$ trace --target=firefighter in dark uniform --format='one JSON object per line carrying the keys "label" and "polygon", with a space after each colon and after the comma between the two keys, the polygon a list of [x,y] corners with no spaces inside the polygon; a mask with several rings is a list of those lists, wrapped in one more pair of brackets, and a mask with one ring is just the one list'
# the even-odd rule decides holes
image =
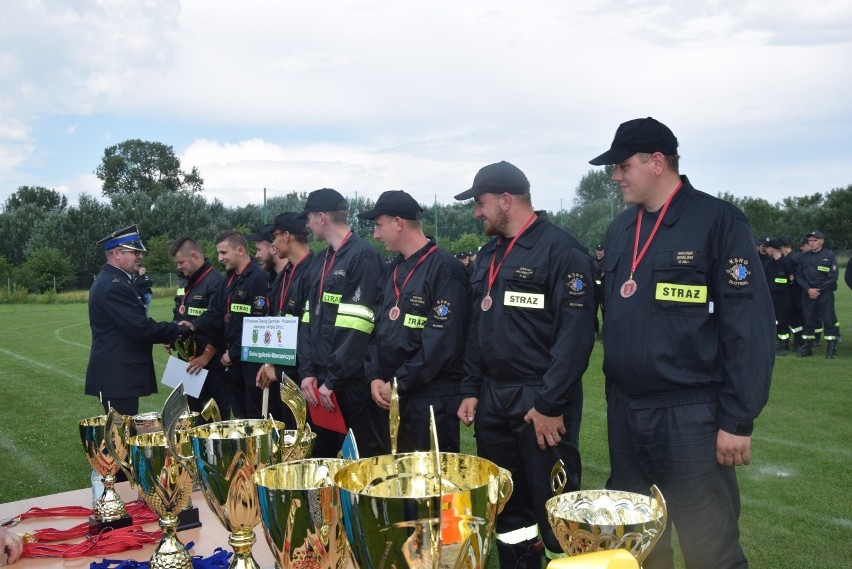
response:
{"label": "firefighter in dark uniform", "polygon": [[[791,300],[790,319],[790,330],[792,341],[792,347],[797,353],[802,344],[801,336],[803,328],[801,298],[800,290],[797,284],[789,288]],[[800,251],[793,251],[792,246],[792,241],[789,236],[783,235],[778,238],[783,255],[790,260],[794,276],[798,267],[798,260],[801,255]]]}
{"label": "firefighter in dark uniform", "polygon": [[[664,495],[688,569],[746,567],[747,562],[739,542],[738,523],[740,500],[734,465],[749,464],[753,422],[767,402],[774,358],[774,314],[764,273],[746,217],[731,204],[695,189],[678,171],[677,139],[666,126],[652,118],[631,120],[619,126],[610,150],[589,162],[594,165],[616,164],[613,179],[621,188],[625,203],[638,205],[616,216],[606,233],[604,355],[611,474],[608,488],[646,494],[655,483]],[[669,527],[643,564],[646,569],[674,566]]]}
{"label": "firefighter in dark uniform", "polygon": [[85,394],[99,397],[105,412],[111,406],[124,415],[138,414],[139,398],[158,392],[152,353],[153,344],[171,343],[180,335],[189,335],[189,330],[171,322],[157,322],[147,316],[144,302],[133,282],[133,274],[137,270],[146,250],[142,242],[136,224],[116,231],[99,241],[106,253],[106,261],[90,289],[88,303],[92,340],[85,380]]}
{"label": "firefighter in dark uniform", "polygon": [[[272,235],[274,251],[278,258],[287,261],[287,265],[281,272],[270,290],[268,308],[268,316],[285,316],[294,317],[301,321],[307,299],[307,284],[305,276],[309,274],[312,261],[315,257],[308,247],[308,233],[305,220],[300,218],[297,212],[285,212],[276,216],[272,228]],[[256,379],[257,388],[263,389],[280,381],[282,372],[299,385],[298,366],[288,366],[266,363],[259,369]],[[289,426],[294,425],[294,419],[288,409],[283,406],[284,422]]]}
{"label": "firefighter in dark uniform", "polygon": [[[360,455],[366,457],[382,454],[388,439],[388,425],[371,399],[370,382],[365,373],[364,366],[368,344],[374,327],[373,307],[378,291],[378,279],[383,270],[383,264],[377,250],[348,227],[348,205],[343,196],[333,189],[324,188],[310,193],[301,216],[316,239],[326,241],[329,246],[314,262],[308,277],[309,288],[307,304],[299,332],[297,357],[300,373],[302,391],[309,405],[322,405],[328,412],[337,409],[332,399],[333,393],[347,427],[353,430]],[[318,430],[313,457],[336,457],[343,439],[329,430]]]}
{"label": "firefighter in dark uniform", "polygon": [[465,376],[462,384],[459,417],[467,426],[474,422],[478,454],[511,472],[515,489],[496,522],[496,540],[501,569],[541,567],[543,542],[549,557],[562,552],[547,520],[545,502],[551,496],[550,473],[556,461],[563,460],[568,478],[566,491],[580,489],[581,469],[578,438],[582,411],[582,379],[594,342],[594,316],[593,259],[572,234],[551,224],[543,212],[533,210],[530,197],[530,184],[523,172],[508,162],[499,162],[480,169],[470,189],[454,197],[458,200],[475,199],[474,217],[483,220],[485,233],[493,238],[480,250],[471,280],[472,316],[465,356]]}
{"label": "firefighter in dark uniform", "polygon": [[770,239],[765,245],[767,253],[770,258],[765,267],[767,282],[771,295],[776,321],[776,354],[781,357],[788,354],[790,349],[792,301],[791,288],[798,290],[795,280],[795,266],[790,258],[783,255],[780,242],[775,239]]}
{"label": "firefighter in dark uniform", "polygon": [[239,232],[231,230],[221,233],[216,239],[218,259],[226,268],[226,275],[208,310],[191,323],[197,331],[213,335],[221,333],[224,339],[224,349],[219,361],[225,367],[228,378],[226,384],[231,410],[235,418],[261,418],[262,391],[256,387],[255,380],[260,363],[241,361],[243,317],[265,316],[269,282],[267,274],[250,259],[246,238]]}
{"label": "firefighter in dark uniform", "polygon": [[[173,320],[179,322],[184,320],[192,322],[206,312],[223,283],[223,277],[204,256],[197,242],[189,237],[180,237],[171,244],[169,254],[174,260],[181,279],[174,299]],[[217,328],[209,333],[199,331],[195,336],[195,352],[191,357],[187,370],[194,374],[203,369],[207,370],[207,376],[200,394],[198,398],[187,396],[189,407],[192,411],[200,412],[210,399],[214,399],[219,409],[223,420],[230,419],[230,404],[227,396],[226,385],[227,378],[225,371],[217,354],[221,354],[224,344],[221,329]]]}
{"label": "firefighter in dark uniform", "polygon": [[463,373],[463,358],[469,311],[469,289],[467,275],[462,265],[423,233],[421,223],[422,209],[413,197],[403,191],[387,191],[380,196],[373,209],[359,214],[360,219],[375,221],[374,238],[383,243],[388,251],[399,253],[385,272],[375,312],[376,326],[366,365],[373,401],[384,412],[390,408],[392,381],[397,379],[400,421],[397,452],[430,451],[430,405],[434,411],[440,451],[458,453],[460,449],[458,410],[460,403],[459,386]]}
{"label": "firefighter in dark uniform", "polygon": [[600,320],[596,309],[594,324],[594,329],[596,338],[600,338],[600,324],[603,317],[605,308],[602,303],[603,285],[603,281],[605,274],[604,268],[605,252],[602,243],[595,246],[595,272],[594,276],[595,292],[595,299],[596,305],[600,308],[601,316]]}
{"label": "firefighter in dark uniform", "polygon": [[838,268],[835,254],[824,247],[824,235],[816,229],[807,235],[810,251],[800,257],[797,272],[797,279],[801,292],[804,321],[803,339],[804,345],[798,354],[802,357],[811,356],[815,338],[815,332],[818,320],[822,322],[826,344],[826,358],[831,359],[836,358],[836,348],[839,331],[834,303],[834,292],[837,288]]}

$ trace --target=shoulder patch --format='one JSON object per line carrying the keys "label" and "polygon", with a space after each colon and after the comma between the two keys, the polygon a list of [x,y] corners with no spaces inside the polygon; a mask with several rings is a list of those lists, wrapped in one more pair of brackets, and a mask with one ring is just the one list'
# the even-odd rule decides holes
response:
{"label": "shoulder patch", "polygon": [[253,307],[257,310],[264,310],[266,306],[266,296],[258,296],[254,298]]}
{"label": "shoulder patch", "polygon": [[565,287],[566,291],[569,295],[574,297],[583,296],[586,294],[588,286],[582,273],[569,273],[565,279]]}
{"label": "shoulder patch", "polygon": [[435,302],[433,309],[434,319],[440,322],[444,322],[448,320],[451,314],[451,301],[443,299],[440,299]]}
{"label": "shoulder patch", "polygon": [[727,267],[725,271],[729,277],[727,280],[727,284],[738,289],[750,285],[748,278],[751,274],[751,270],[749,268],[749,260],[741,257],[734,257],[727,260]]}

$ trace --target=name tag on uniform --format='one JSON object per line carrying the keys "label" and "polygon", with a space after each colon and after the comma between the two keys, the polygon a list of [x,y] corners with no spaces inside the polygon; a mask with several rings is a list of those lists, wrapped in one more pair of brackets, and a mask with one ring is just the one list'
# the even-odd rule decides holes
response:
{"label": "name tag on uniform", "polygon": [[326,292],[324,292],[322,296],[322,302],[332,304],[340,304],[343,295]]}
{"label": "name tag on uniform", "polygon": [[831,270],[832,269],[828,266],[820,265],[816,267],[818,271],[825,272],[830,272]]}
{"label": "name tag on uniform", "polygon": [[201,308],[189,307],[187,311],[188,315],[191,316],[199,316],[208,310],[205,308]]}
{"label": "name tag on uniform", "polygon": [[788,279],[783,277],[776,277],[775,276],[774,281],[776,284],[786,284],[788,283]]}
{"label": "name tag on uniform", "polygon": [[545,294],[530,293],[525,293],[510,291],[506,291],[504,294],[504,306],[510,306],[523,308],[544,309]]}
{"label": "name tag on uniform", "polygon": [[423,316],[418,316],[414,315],[406,314],[403,324],[407,327],[411,328],[420,329],[424,328],[427,318]]}
{"label": "name tag on uniform", "polygon": [[232,303],[230,307],[231,312],[238,313],[251,314],[251,305],[245,304],[236,303]]}
{"label": "name tag on uniform", "polygon": [[686,285],[667,283],[657,283],[655,298],[656,300],[667,301],[693,303],[705,303],[707,300],[707,287],[704,285]]}

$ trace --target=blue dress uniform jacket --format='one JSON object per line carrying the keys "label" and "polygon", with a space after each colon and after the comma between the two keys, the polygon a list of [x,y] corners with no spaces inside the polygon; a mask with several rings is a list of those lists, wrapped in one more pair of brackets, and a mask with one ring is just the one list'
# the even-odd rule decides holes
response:
{"label": "blue dress uniform jacket", "polygon": [[[636,208],[629,208],[616,218],[607,230],[604,290],[605,317],[604,326],[604,376],[630,398],[649,401],[695,403],[719,400],[718,426],[736,435],[751,435],[754,420],[767,402],[774,357],[774,313],[761,261],[753,245],[753,238],[746,217],[732,205],[693,188],[685,176],[681,176],[683,186],[673,199],[657,233],[634,273],[637,289],[633,296],[623,299],[619,290],[630,274],[637,214]],[[653,227],[655,219],[645,212],[642,229]],[[640,239],[640,251],[647,238]]]}
{"label": "blue dress uniform jacket", "polygon": [[178,325],[171,322],[157,322],[147,316],[144,303],[129,276],[119,268],[105,263],[89,292],[89,317],[92,333],[92,342],[86,375],[85,390],[86,395],[102,396],[104,401],[110,398],[131,398],[145,396],[157,392],[157,388],[152,353],[153,344],[175,341],[179,333]]}

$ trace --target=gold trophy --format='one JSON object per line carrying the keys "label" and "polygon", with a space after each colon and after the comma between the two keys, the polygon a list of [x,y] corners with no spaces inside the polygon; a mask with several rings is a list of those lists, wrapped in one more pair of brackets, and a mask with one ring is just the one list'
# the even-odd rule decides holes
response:
{"label": "gold trophy", "polygon": [[[300,445],[285,447],[282,432],[285,426],[282,422],[265,419],[247,419],[217,422],[196,427],[185,432],[191,443],[191,452],[187,453],[178,445],[177,424],[180,415],[186,408],[183,386],[179,385],[167,401],[163,414],[169,448],[175,457],[184,462],[194,461],[200,486],[210,510],[230,533],[229,543],[235,552],[228,567],[232,569],[260,569],[251,552],[256,539],[253,528],[260,522],[260,513],[254,479],[255,472],[261,468],[287,459]],[[282,382],[282,401],[289,405],[297,421],[307,413],[303,397],[294,397],[295,384],[290,380],[288,385]],[[303,440],[304,424],[297,426],[294,442]]]}
{"label": "gold trophy", "polygon": [[346,531],[352,548],[352,556],[359,567],[380,569],[451,569],[483,569],[487,562],[496,517],[511,495],[512,483],[510,474],[484,458],[462,454],[437,452],[437,437],[432,414],[432,451],[387,455],[358,460],[341,468],[334,477],[335,484],[339,487]]}
{"label": "gold trophy", "polygon": [[626,549],[635,557],[640,566],[661,536],[667,524],[666,502],[655,484],[651,489],[652,497],[635,493],[610,490],[585,490],[557,495],[546,502],[549,522],[563,550],[569,557],[599,550]]}
{"label": "gold trophy", "polygon": [[293,461],[264,468],[255,473],[254,478],[257,488],[260,510],[265,536],[279,569],[344,569],[350,562],[350,549],[342,519],[339,490],[333,483],[334,474],[350,461],[342,459],[326,459],[318,458]]}
{"label": "gold trophy", "polygon": [[[93,469],[102,477],[104,488],[103,495],[95,502],[94,512],[89,521],[89,535],[95,535],[108,526],[115,529],[132,525],[132,518],[127,514],[124,503],[114,489],[119,465],[107,447],[108,432],[106,428],[107,415],[102,415],[80,420],[79,425],[81,440],[88,460]],[[128,454],[128,448],[122,436],[114,441],[115,454],[125,460]],[[119,415],[121,421],[126,422],[129,418]]]}
{"label": "gold trophy", "polygon": [[[164,431],[155,431],[132,436],[127,441],[130,450],[129,461],[117,460],[130,479],[135,482],[147,503],[160,518],[159,524],[164,533],[150,561],[150,569],[192,569],[192,558],[176,535],[178,524],[178,515],[183,512],[190,501],[193,483],[193,471],[191,463],[187,464],[176,459],[169,450],[168,442]],[[173,433],[175,445],[184,453],[190,453],[189,439],[185,431],[177,431]],[[109,415],[117,414],[113,409]]]}

